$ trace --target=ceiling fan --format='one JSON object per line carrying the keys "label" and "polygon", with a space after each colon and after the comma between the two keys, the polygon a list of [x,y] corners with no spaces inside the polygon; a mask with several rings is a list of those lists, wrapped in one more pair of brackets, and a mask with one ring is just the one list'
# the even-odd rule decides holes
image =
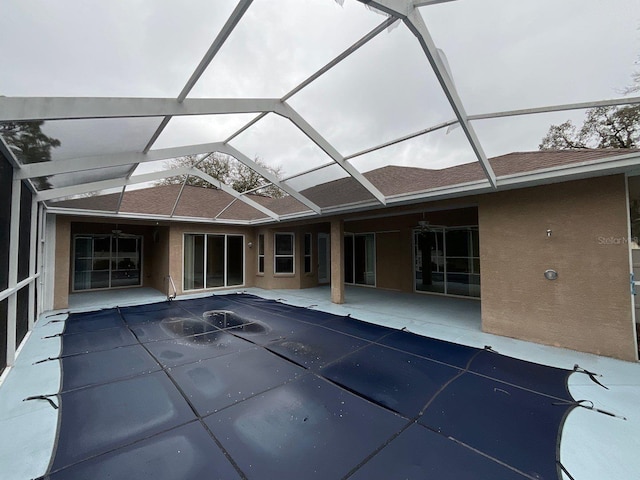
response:
{"label": "ceiling fan", "polygon": [[119,229],[117,224],[116,223],[116,228],[111,231],[115,238],[135,238],[139,236],[134,234],[125,233],[120,229]]}

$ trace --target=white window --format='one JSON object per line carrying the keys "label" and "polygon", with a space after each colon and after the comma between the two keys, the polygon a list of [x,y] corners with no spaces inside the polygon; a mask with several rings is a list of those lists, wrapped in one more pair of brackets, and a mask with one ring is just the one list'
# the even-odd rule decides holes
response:
{"label": "white window", "polygon": [[294,273],[295,256],[294,253],[294,233],[275,233],[274,238],[274,273],[278,274],[289,273]]}
{"label": "white window", "polygon": [[258,273],[264,274],[264,270],[265,256],[264,252],[265,250],[264,239],[265,239],[264,234],[259,234],[258,237]]}

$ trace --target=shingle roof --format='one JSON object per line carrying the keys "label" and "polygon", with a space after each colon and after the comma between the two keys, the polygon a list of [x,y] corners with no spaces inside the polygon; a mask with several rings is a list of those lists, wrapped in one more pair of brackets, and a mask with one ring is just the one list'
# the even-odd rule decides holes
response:
{"label": "shingle roof", "polygon": [[[387,166],[364,173],[365,177],[386,196],[391,196],[419,192],[446,186],[452,186],[486,179],[479,163],[475,162],[437,170],[396,166]],[[529,152],[516,152],[489,159],[497,177],[541,170],[614,157],[627,153],[636,153],[640,150],[601,149],[600,150],[553,150]],[[267,218],[264,213],[220,190],[186,185],[175,210],[175,215],[183,217],[216,218],[223,220],[253,220]],[[165,185],[125,192],[120,211],[130,213],[170,215],[180,191],[181,185]],[[373,196],[359,183],[352,176],[317,185],[299,192],[322,208],[373,200]],[[108,194],[49,203],[56,207],[104,211],[115,211],[121,194]],[[248,195],[251,199],[279,215],[296,214],[310,209],[292,197],[272,198],[259,195]]]}

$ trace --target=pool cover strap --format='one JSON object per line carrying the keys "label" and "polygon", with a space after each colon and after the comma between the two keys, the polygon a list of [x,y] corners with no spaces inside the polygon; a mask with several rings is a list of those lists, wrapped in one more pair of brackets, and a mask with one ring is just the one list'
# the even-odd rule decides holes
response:
{"label": "pool cover strap", "polygon": [[574,372],[581,373],[583,373],[589,376],[592,381],[597,384],[608,390],[608,388],[599,381],[597,380],[596,376],[602,376],[600,375],[589,371],[581,367],[577,364],[575,364],[574,367]]}
{"label": "pool cover strap", "polygon": [[[615,414],[611,412],[596,408],[592,401],[584,399],[576,400],[572,402],[566,401],[553,403],[552,405],[557,406],[564,406],[571,405],[584,408],[590,410],[612,417],[624,420],[626,421],[628,419],[626,417]],[[589,404],[591,405],[584,405]]]}
{"label": "pool cover strap", "polygon": [[570,480],[576,480],[568,471],[560,461],[557,461],[558,465],[562,471],[569,479]]}
{"label": "pool cover strap", "polygon": [[47,401],[56,411],[59,407],[53,401],[50,397],[57,397],[57,394],[51,394],[49,395],[41,395],[31,396],[24,399],[22,400],[25,401],[39,400],[43,400]]}

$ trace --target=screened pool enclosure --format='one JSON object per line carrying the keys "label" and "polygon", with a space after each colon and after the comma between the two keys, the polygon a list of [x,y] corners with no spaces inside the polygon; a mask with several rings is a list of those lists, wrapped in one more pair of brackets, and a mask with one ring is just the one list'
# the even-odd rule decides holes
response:
{"label": "screened pool enclosure", "polygon": [[[54,255],[65,253],[72,259],[71,286],[74,291],[138,285],[145,272],[143,241],[117,233],[77,233],[67,253],[51,243],[56,214],[117,220],[121,219],[254,227],[330,216],[631,170],[639,164],[637,151],[587,161],[533,169],[522,163],[519,170],[500,170],[489,159],[510,152],[535,150],[549,126],[571,119],[578,124],[589,108],[639,104],[640,97],[619,93],[629,81],[636,57],[637,19],[616,12],[634,11],[634,0],[602,2],[415,0],[362,0],[202,1],[185,5],[149,1],[91,6],[79,0],[58,5],[5,2],[0,8],[0,30],[5,42],[0,92],[0,369],[15,362],[15,350],[40,313],[54,304]],[[434,232],[414,238],[415,289],[475,296],[478,290],[478,255],[474,230]],[[239,248],[240,236],[195,234],[184,241],[182,281],[188,291],[243,283],[246,260]],[[217,155],[253,171],[261,180],[258,190],[237,190],[205,171],[206,160]],[[363,247],[352,251],[346,283],[373,285],[376,274],[370,252],[376,242],[356,234],[346,241]],[[177,180],[149,205],[136,204],[131,194],[165,179]],[[202,202],[186,183],[195,178],[221,191],[218,203]],[[439,172],[445,168],[472,165],[469,174],[422,183],[419,171]],[[385,182],[385,169],[392,165],[415,168],[415,173],[396,183]],[[283,236],[275,262],[278,272],[291,272],[291,255]],[[348,180],[348,187],[330,194],[317,186]],[[280,203],[255,193],[267,187],[279,191]],[[62,199],[90,201],[88,208],[57,204]],[[168,165],[168,160],[191,155],[192,164]],[[322,279],[329,281],[328,263],[321,264]],[[319,254],[327,258],[327,237]]]}

